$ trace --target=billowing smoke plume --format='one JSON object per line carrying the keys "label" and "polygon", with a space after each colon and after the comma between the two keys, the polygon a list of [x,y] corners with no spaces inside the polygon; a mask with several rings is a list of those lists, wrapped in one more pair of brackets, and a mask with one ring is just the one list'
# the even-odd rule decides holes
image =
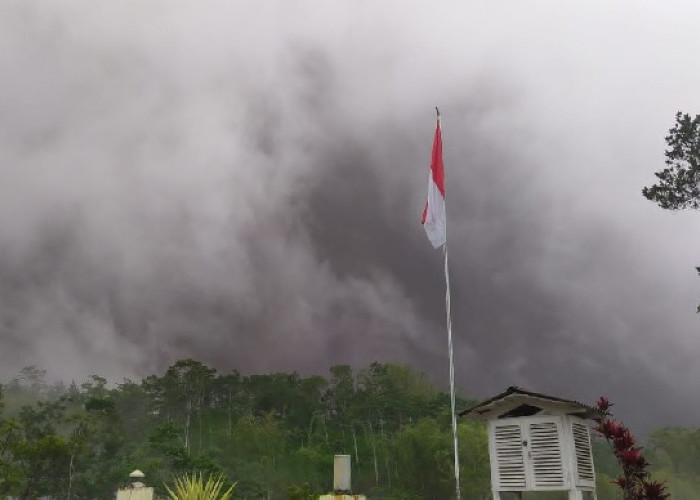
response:
{"label": "billowing smoke plume", "polygon": [[678,109],[696,112],[699,74],[692,64],[700,42],[687,12],[665,12],[660,4],[588,4],[582,12],[555,2],[482,6],[448,1],[437,6],[419,2],[214,2],[203,6],[171,1],[118,4],[11,2],[0,7],[0,334],[0,364],[5,378],[30,363],[45,367],[55,377],[70,379],[97,373],[117,379],[161,370],[180,357],[195,357],[225,370],[325,372],[332,363],[362,365],[374,360],[410,363],[442,383],[447,374],[442,263],[419,227],[436,103],[443,111],[457,380],[459,391],[480,398],[514,385],[589,401],[604,393],[617,402],[619,415],[639,427],[698,422],[700,411],[689,402],[698,397],[697,285],[692,272],[698,261],[698,214],[670,215],[642,200],[640,190],[663,161],[663,137]]}

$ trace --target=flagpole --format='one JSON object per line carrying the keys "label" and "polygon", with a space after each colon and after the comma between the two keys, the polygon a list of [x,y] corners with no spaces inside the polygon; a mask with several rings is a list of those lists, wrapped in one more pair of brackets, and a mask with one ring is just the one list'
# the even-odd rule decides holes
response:
{"label": "flagpole", "polygon": [[[460,481],[459,459],[458,450],[458,438],[456,412],[454,374],[454,363],[452,333],[451,306],[449,271],[448,259],[446,221],[447,218],[445,213],[445,242],[443,246],[444,265],[444,269],[446,289],[446,318],[448,342],[449,368],[450,397],[451,403],[451,415],[454,449],[454,463],[456,490],[456,499],[461,500]],[[436,107],[438,126],[440,126],[440,113],[438,108]]]}

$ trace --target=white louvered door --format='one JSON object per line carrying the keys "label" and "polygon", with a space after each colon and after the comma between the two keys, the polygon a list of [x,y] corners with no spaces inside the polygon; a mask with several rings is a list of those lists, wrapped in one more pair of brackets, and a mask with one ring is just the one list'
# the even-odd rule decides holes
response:
{"label": "white louvered door", "polygon": [[562,455],[562,428],[560,419],[542,418],[527,423],[529,438],[528,462],[531,468],[532,486],[538,489],[559,489],[568,487]]}
{"label": "white louvered door", "polygon": [[576,475],[576,482],[577,486],[590,487],[595,487],[595,475],[592,456],[589,430],[586,425],[573,419],[571,422],[574,445],[575,458],[576,465],[575,469]]}
{"label": "white louvered door", "polygon": [[531,417],[527,419],[504,419],[491,422],[493,439],[491,443],[491,466],[496,472],[494,479],[494,487],[500,491],[551,490],[569,489],[570,484],[569,475],[564,459],[564,453],[562,448],[563,428],[561,417]]}
{"label": "white louvered door", "polygon": [[497,472],[495,480],[499,491],[518,491],[526,488],[526,477],[523,440],[524,442],[523,430],[520,422],[493,422],[492,466]]}

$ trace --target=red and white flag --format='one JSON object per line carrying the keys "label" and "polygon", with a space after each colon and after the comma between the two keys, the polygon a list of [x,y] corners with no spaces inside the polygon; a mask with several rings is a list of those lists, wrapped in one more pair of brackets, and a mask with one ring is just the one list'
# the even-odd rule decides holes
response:
{"label": "red and white flag", "polygon": [[428,191],[427,199],[422,217],[422,222],[428,237],[434,248],[438,248],[442,246],[446,243],[446,221],[445,198],[444,173],[442,154],[442,144],[440,122],[438,117],[434,138],[429,176]]}

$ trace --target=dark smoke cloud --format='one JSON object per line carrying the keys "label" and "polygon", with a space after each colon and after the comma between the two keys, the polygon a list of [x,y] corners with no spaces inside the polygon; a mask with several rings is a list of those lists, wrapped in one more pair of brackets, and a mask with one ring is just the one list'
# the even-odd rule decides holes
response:
{"label": "dark smoke cloud", "polygon": [[700,43],[686,12],[644,2],[592,3],[582,10],[548,1],[526,6],[396,3],[377,6],[369,3],[217,2],[196,9],[183,2],[126,2],[109,6],[74,1],[52,6],[24,0],[0,6],[0,326],[0,365],[6,378],[30,363],[46,367],[53,376],[68,379],[98,373],[117,379],[159,371],[180,357],[195,356],[224,370],[325,372],[332,363],[363,365],[374,360],[412,363],[443,384],[447,376],[442,264],[418,225],[425,190],[435,103],[443,109],[457,385],[460,392],[486,397],[512,384],[588,401],[604,393],[618,402],[619,415],[642,430],[654,425],[698,423],[697,319],[693,315],[696,299],[697,214],[665,214],[641,199],[640,190],[662,162],[663,136],[677,109],[696,110],[698,75],[691,63]]}

